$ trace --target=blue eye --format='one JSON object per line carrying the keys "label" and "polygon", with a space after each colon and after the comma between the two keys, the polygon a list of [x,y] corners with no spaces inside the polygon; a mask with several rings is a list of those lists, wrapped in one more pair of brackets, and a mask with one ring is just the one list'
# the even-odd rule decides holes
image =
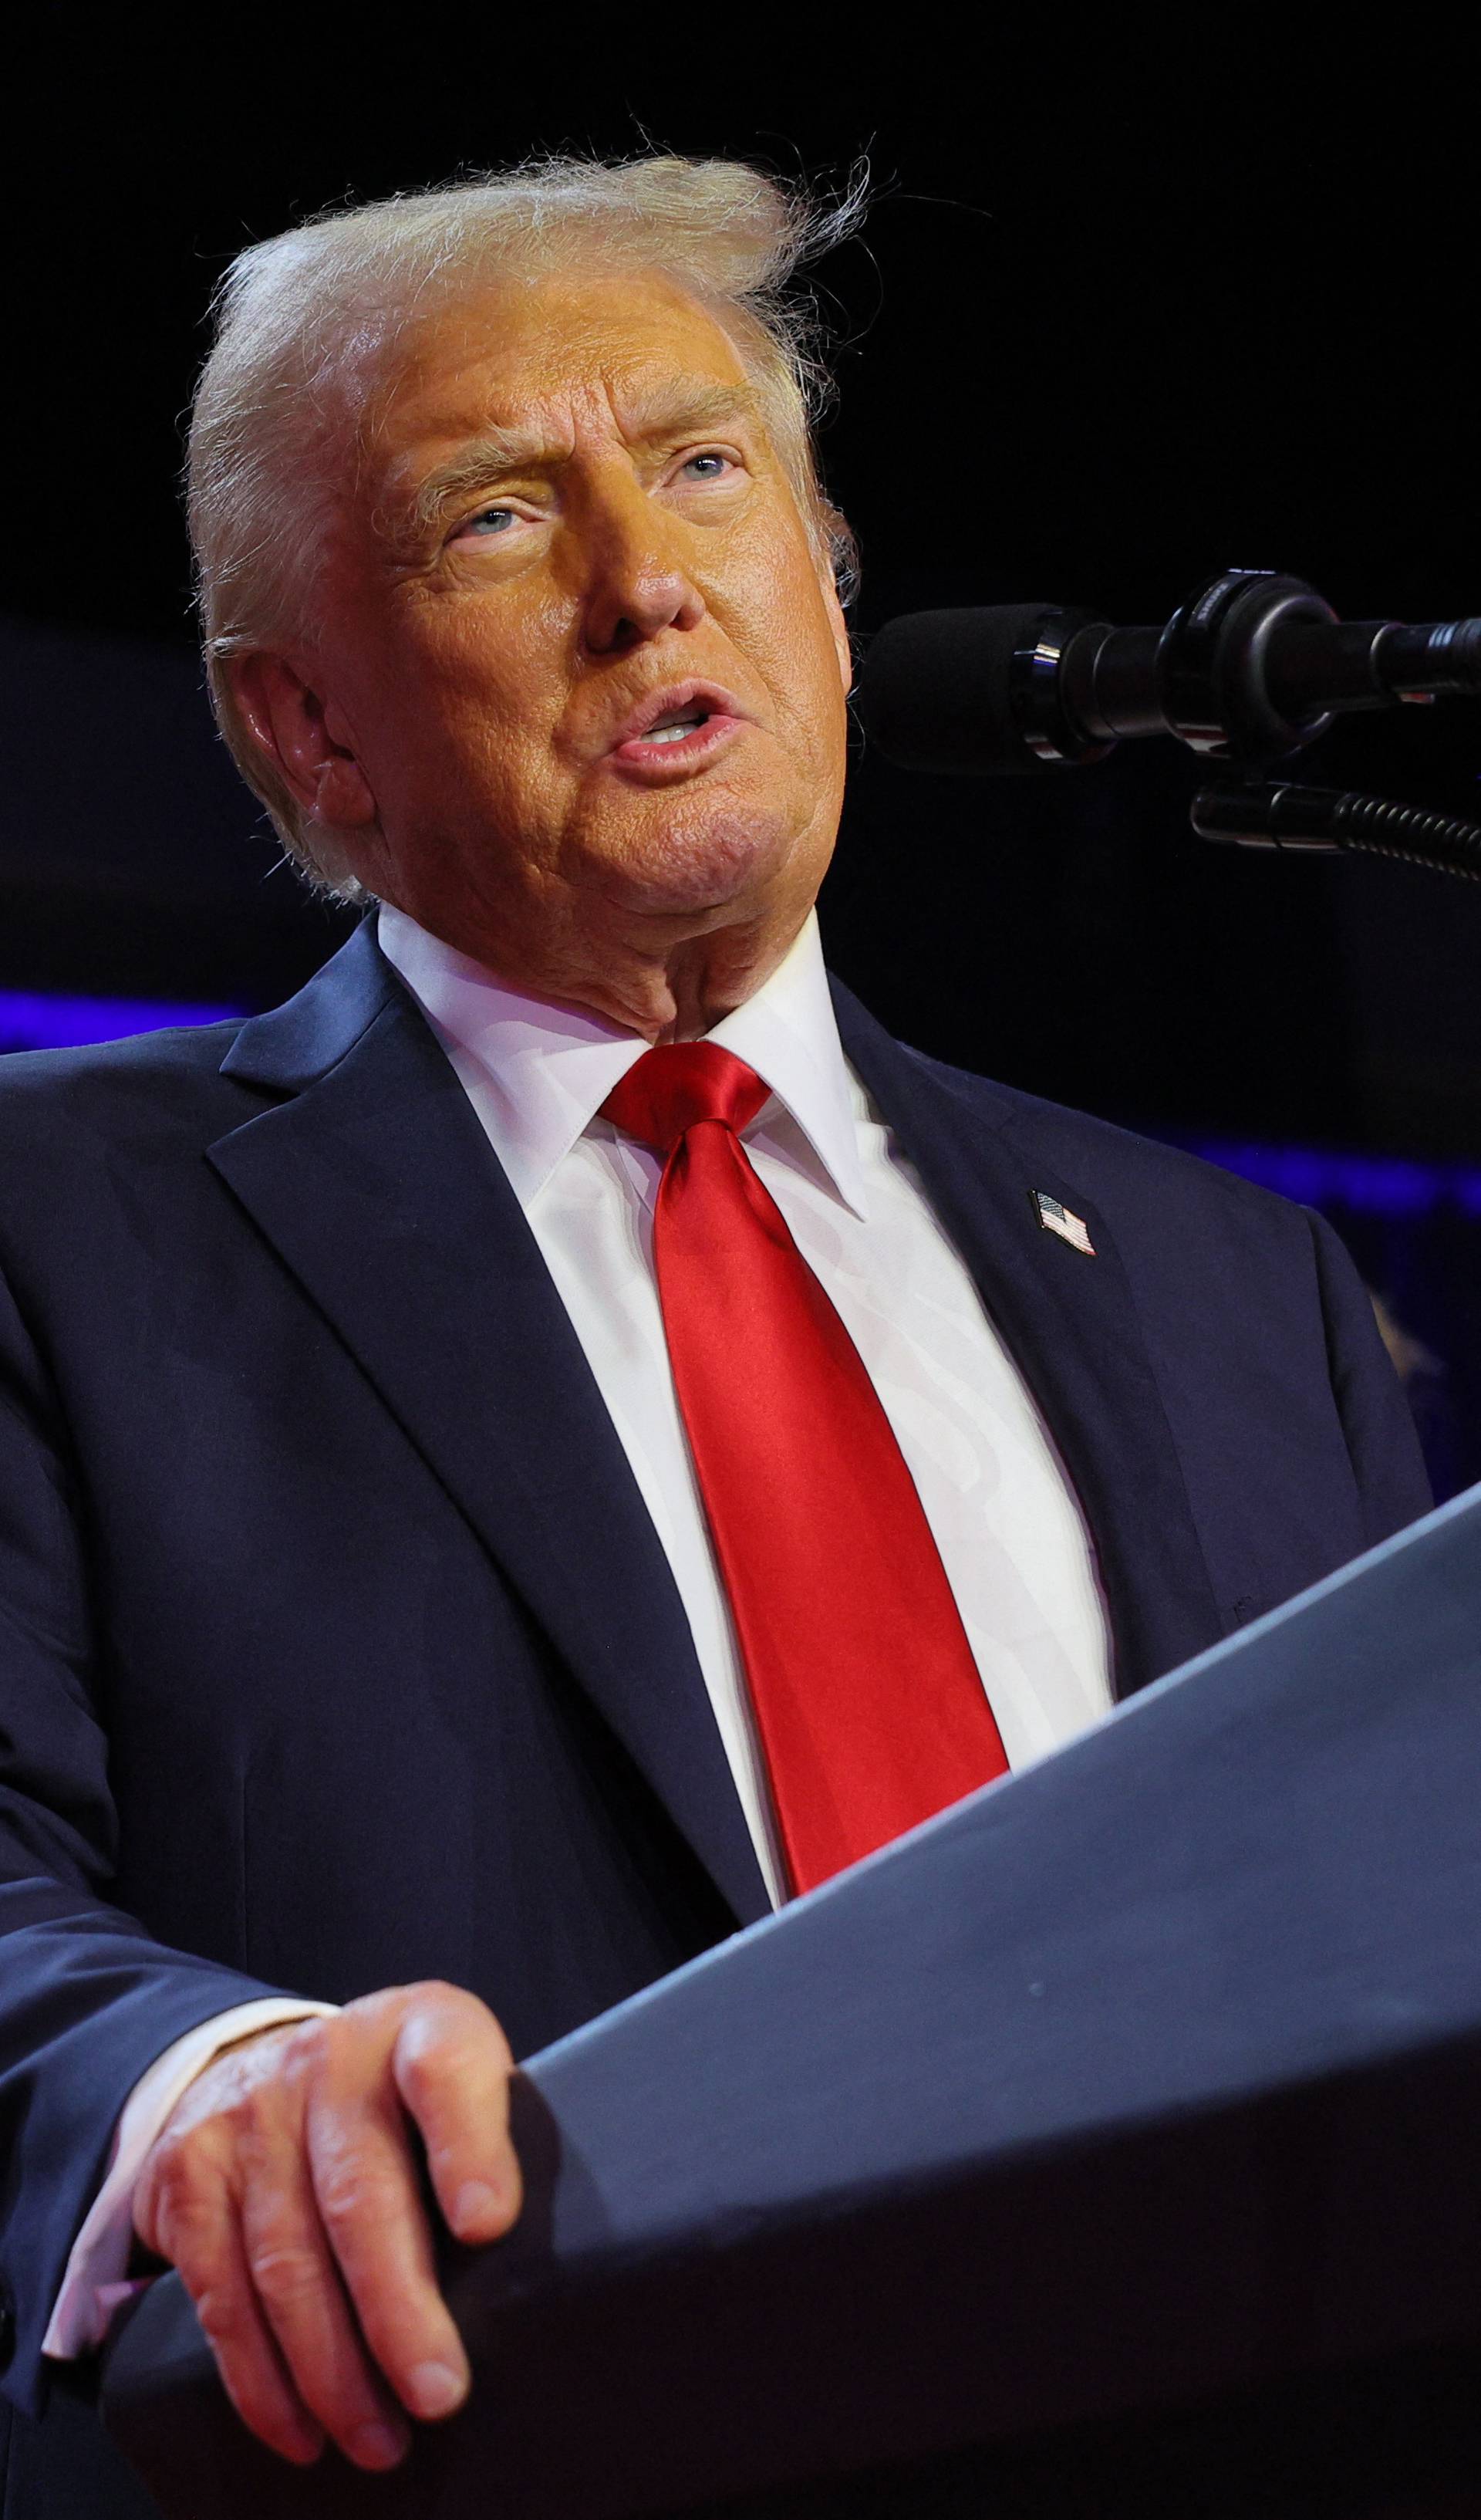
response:
{"label": "blue eye", "polygon": [[714,467],[716,472],[704,473],[701,477],[713,478],[727,468],[729,459],[719,453],[703,453],[687,460],[684,470],[693,471],[699,467]]}
{"label": "blue eye", "polygon": [[515,521],[515,512],[505,508],[491,508],[470,518],[462,530],[495,534],[503,531]]}

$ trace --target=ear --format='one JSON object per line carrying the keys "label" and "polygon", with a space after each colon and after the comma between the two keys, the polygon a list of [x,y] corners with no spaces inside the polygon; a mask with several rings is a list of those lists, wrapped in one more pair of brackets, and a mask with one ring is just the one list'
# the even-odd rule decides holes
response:
{"label": "ear", "polygon": [[238,705],[250,737],[307,815],[330,829],[358,830],[377,822],[376,800],[352,746],[351,732],[333,702],[326,699],[289,658],[269,652],[255,652],[228,659],[227,670]]}
{"label": "ear", "polygon": [[848,627],[831,571],[828,571],[823,577],[823,594],[837,655],[841,685],[845,696],[851,691],[853,680],[853,655]]}

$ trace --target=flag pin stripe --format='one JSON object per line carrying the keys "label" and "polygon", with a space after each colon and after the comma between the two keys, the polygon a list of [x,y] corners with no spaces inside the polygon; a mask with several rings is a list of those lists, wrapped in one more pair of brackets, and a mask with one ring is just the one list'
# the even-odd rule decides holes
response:
{"label": "flag pin stripe", "polygon": [[1064,1207],[1062,1203],[1045,1192],[1035,1191],[1033,1197],[1040,1224],[1044,1229],[1054,1233],[1087,1256],[1095,1256],[1095,1247],[1084,1220]]}

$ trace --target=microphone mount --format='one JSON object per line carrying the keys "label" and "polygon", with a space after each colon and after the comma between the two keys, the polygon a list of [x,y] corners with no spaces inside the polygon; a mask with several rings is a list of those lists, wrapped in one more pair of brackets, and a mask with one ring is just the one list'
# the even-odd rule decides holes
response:
{"label": "microphone mount", "polygon": [[1206,579],[1162,627],[1117,627],[1084,610],[1043,605],[912,615],[886,625],[872,644],[866,665],[867,716],[886,754],[907,766],[962,771],[1040,771],[1102,761],[1122,739],[1168,734],[1230,775],[1229,783],[1200,788],[1191,807],[1192,828],[1206,838],[1291,850],[1365,850],[1473,878],[1481,876],[1481,826],[1350,792],[1302,788],[1279,777],[1279,766],[1324,735],[1337,713],[1481,695],[1481,618],[1414,625],[1384,619],[1345,623],[1305,580],[1266,570],[1224,569]]}
{"label": "microphone mount", "polygon": [[1387,619],[1343,623],[1314,588],[1295,577],[1263,570],[1227,569],[1210,576],[1160,627],[1118,628],[1079,611],[1044,608],[1012,654],[1011,681],[1024,742],[1044,762],[1099,760],[1120,738],[1168,733],[1209,758],[1231,760],[1252,773],[1287,758],[1324,735],[1337,712],[1379,708],[1445,696],[1481,696],[1481,618],[1414,626]]}
{"label": "microphone mount", "polygon": [[1304,854],[1345,852],[1372,854],[1481,881],[1481,826],[1391,800],[1263,778],[1258,774],[1317,741],[1332,723],[1335,710],[1431,702],[1438,697],[1481,692],[1481,619],[1416,626],[1386,620],[1343,623],[1305,582],[1280,575],[1231,570],[1217,574],[1172,616],[1160,640],[1158,664],[1172,730],[1195,750],[1231,761],[1239,783],[1200,788],[1189,809],[1193,832],[1206,840]]}

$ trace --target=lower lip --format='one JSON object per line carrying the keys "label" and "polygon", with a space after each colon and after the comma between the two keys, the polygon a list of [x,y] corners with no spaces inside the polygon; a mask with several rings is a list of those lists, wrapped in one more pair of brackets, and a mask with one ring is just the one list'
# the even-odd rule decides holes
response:
{"label": "lower lip", "polygon": [[682,739],[659,743],[637,737],[616,745],[606,757],[623,771],[647,780],[660,781],[672,777],[680,777],[713,759],[748,722],[735,716],[714,713]]}

